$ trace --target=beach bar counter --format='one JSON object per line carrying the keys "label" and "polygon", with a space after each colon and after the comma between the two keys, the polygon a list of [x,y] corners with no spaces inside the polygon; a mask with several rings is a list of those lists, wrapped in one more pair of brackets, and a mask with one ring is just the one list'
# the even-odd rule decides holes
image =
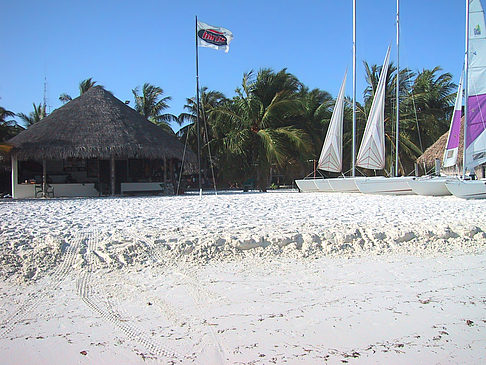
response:
{"label": "beach bar counter", "polygon": [[[184,151],[184,147],[175,136],[170,134],[148,120],[100,86],[95,86],[79,97],[71,101],[11,139],[7,142],[11,147],[10,153],[12,172],[12,198],[64,197],[90,197],[112,195],[134,195],[143,194],[174,195],[174,186],[181,171],[192,171],[197,162],[196,157],[192,151]],[[183,154],[185,162],[183,167]]]}

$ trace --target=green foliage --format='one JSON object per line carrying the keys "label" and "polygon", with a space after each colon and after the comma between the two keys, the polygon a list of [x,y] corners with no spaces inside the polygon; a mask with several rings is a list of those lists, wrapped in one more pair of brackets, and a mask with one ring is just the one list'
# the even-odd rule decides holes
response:
{"label": "green foliage", "polygon": [[164,92],[162,88],[146,83],[142,86],[142,93],[140,94],[139,86],[132,90],[135,101],[135,110],[138,112],[151,122],[160,126],[169,133],[174,134],[169,124],[170,121],[178,121],[177,117],[171,114],[164,114],[163,111],[168,108],[168,102],[172,98],[169,96],[163,97]]}
{"label": "green foliage", "polygon": [[[296,77],[282,69],[278,74],[268,69],[262,69],[256,75],[252,72],[244,74],[241,87],[236,90],[237,96],[212,110],[211,114],[214,119],[214,127],[225,131],[217,142],[221,146],[220,151],[243,164],[240,170],[243,175],[240,180],[249,175],[256,179],[257,187],[264,192],[269,184],[270,170],[272,166],[281,167],[293,160],[302,153],[308,153],[312,150],[309,135],[299,126],[304,110],[303,106],[298,96],[301,86]],[[231,166],[220,166],[225,169]]]}
{"label": "green foliage", "polygon": [[38,122],[47,116],[46,109],[46,105],[41,103],[37,106],[34,102],[33,105],[34,111],[29,113],[29,115],[27,115],[23,113],[18,113],[17,116],[21,118],[24,122],[26,124],[27,128]]}
{"label": "green foliage", "polygon": [[[80,82],[79,87],[79,95],[82,95],[91,88],[96,85],[96,81],[93,81],[91,77]],[[72,100],[72,98],[69,94],[65,93],[63,93],[59,96],[59,100],[63,102],[64,103],[66,103]],[[104,87],[101,85],[97,85],[102,87]]]}
{"label": "green foliage", "polygon": [[[262,69],[256,73],[252,71],[244,74],[240,86],[236,90],[236,96],[227,100],[223,94],[205,89],[201,90],[200,121],[200,134],[203,138],[203,169],[209,170],[208,150],[209,146],[218,181],[224,185],[241,186],[249,179],[255,180],[258,189],[264,191],[272,184],[271,175],[283,176],[286,183],[291,183],[293,179],[307,175],[314,159],[318,159],[331,117],[335,101],[328,92],[317,89],[310,90],[284,69],[276,73],[270,69]],[[455,88],[450,73],[440,74],[441,69],[437,67],[431,70],[424,70],[416,74],[407,69],[400,69],[400,100],[399,169],[402,174],[409,174],[413,169],[413,163],[425,149],[437,140],[448,128]],[[385,135],[388,171],[394,161],[396,113],[396,67],[391,63],[387,71],[385,109]],[[364,104],[357,103],[356,147],[357,151],[378,82],[381,66],[365,64],[367,87],[364,91]],[[195,99],[187,99],[186,112],[177,117],[180,123],[187,123],[178,133],[183,142],[187,140],[192,149],[197,150],[197,132],[195,126],[197,111]],[[345,101],[343,136],[343,171],[351,168],[352,122],[352,101],[347,97]]]}
{"label": "green foliage", "polygon": [[0,106],[0,142],[6,141],[14,136],[24,129],[16,124],[15,119],[10,119],[16,116],[14,112],[7,110]]}

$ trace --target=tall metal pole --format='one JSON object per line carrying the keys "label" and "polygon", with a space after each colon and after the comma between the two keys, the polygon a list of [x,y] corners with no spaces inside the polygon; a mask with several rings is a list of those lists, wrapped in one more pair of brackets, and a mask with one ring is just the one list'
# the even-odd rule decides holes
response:
{"label": "tall metal pole", "polygon": [[195,27],[195,36],[196,58],[196,83],[197,89],[196,93],[197,115],[196,127],[197,139],[197,144],[198,152],[197,150],[198,158],[198,173],[199,191],[201,197],[202,195],[201,172],[201,157],[200,134],[200,127],[199,129],[200,121],[200,112],[199,89],[199,83],[198,52],[197,29],[197,15],[195,18],[196,22]]}
{"label": "tall metal pole", "polygon": [[355,177],[355,165],[356,155],[355,151],[356,147],[356,0],[353,0],[353,103],[352,107],[353,111],[352,134],[352,177]]}
{"label": "tall metal pole", "polygon": [[400,105],[399,98],[399,84],[400,80],[399,75],[400,70],[399,67],[399,0],[397,0],[396,23],[396,27],[397,49],[397,65],[396,88],[396,135],[395,168],[395,176],[398,176],[398,172],[399,164],[398,165],[399,157],[398,153],[399,149],[399,103]]}
{"label": "tall metal pole", "polygon": [[468,78],[469,64],[468,66],[469,55],[469,51],[468,53],[469,47],[469,0],[466,0],[466,15],[465,48],[465,105],[464,130],[463,128],[464,133],[463,152],[463,180],[466,175],[466,141],[467,141],[466,137],[467,133],[468,117],[468,84],[469,83]]}

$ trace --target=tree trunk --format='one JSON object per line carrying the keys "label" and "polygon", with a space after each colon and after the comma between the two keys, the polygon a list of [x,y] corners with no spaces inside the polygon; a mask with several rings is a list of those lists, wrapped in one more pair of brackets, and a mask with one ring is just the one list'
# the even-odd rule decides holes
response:
{"label": "tree trunk", "polygon": [[257,169],[257,185],[258,189],[262,192],[266,192],[268,187],[268,183],[270,174],[270,167],[268,166],[258,166]]}

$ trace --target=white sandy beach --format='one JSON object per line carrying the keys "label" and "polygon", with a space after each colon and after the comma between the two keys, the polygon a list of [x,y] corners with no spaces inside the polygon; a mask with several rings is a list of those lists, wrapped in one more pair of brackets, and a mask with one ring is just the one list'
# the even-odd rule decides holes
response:
{"label": "white sandy beach", "polygon": [[198,196],[0,201],[0,356],[2,364],[141,364],[145,363],[218,364],[423,363],[478,364],[486,362],[486,201],[468,201],[452,197],[370,196],[359,194],[305,194],[294,192],[263,193],[233,193]]}

